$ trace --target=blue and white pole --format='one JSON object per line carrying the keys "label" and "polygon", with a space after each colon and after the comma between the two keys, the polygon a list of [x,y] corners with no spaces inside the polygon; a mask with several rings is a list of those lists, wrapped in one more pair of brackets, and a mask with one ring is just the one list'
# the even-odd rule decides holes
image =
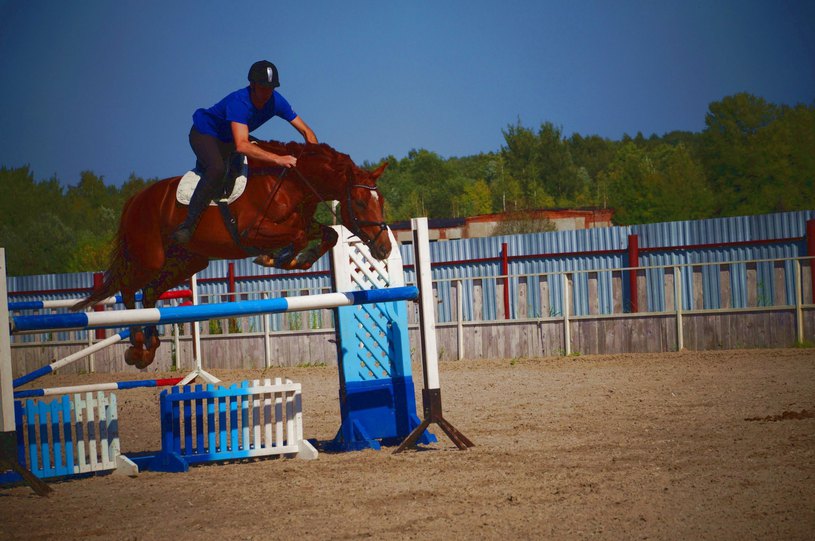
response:
{"label": "blue and white pole", "polygon": [[[73,299],[41,300],[37,301],[20,301],[8,302],[8,309],[11,311],[52,309],[69,308],[82,299],[75,298]],[[173,299],[188,298],[192,296],[192,292],[186,289],[167,291],[159,297],[159,300],[166,300]],[[116,295],[103,300],[96,304],[96,306],[105,305],[112,305],[124,303],[121,295]],[[136,302],[141,302],[143,297],[142,293],[136,293],[135,298]]]}
{"label": "blue and white pole", "polygon": [[239,317],[270,313],[281,313],[385,302],[417,299],[420,291],[414,286],[399,287],[285,298],[279,298],[199,305],[101,312],[95,312],[11,317],[11,333],[40,332],[44,330],[94,329],[101,328],[119,328],[125,326],[154,324],[159,325],[200,321],[229,317]]}
{"label": "blue and white pole", "polygon": [[124,330],[116,334],[92,345],[77,352],[31,372],[18,378],[13,381],[13,387],[16,388],[45,375],[52,373],[58,369],[88,356],[109,346],[117,343],[130,337],[130,330]]}

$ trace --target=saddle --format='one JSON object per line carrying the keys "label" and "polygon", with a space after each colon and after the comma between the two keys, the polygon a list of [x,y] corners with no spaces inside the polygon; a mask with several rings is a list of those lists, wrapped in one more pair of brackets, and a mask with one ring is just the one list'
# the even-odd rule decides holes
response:
{"label": "saddle", "polygon": [[[210,206],[218,206],[225,226],[236,245],[246,252],[248,256],[270,257],[267,251],[244,245],[243,239],[247,231],[239,232],[237,226],[237,221],[228,206],[242,195],[245,189],[249,170],[246,156],[235,152],[229,159],[224,189],[221,197],[210,202]],[[179,183],[176,193],[176,200],[183,205],[189,205],[191,197],[201,177],[199,172],[193,169],[184,174]],[[292,244],[281,249],[274,257],[278,265],[286,265],[295,255]]]}
{"label": "saddle", "polygon": [[[248,163],[246,157],[241,154],[235,154],[229,161],[229,169],[226,176],[225,188],[220,201],[225,201],[226,204],[230,204],[239,198],[244,192],[246,185],[248,173]],[[179,183],[176,193],[176,200],[183,205],[189,205],[190,199],[201,177],[200,172],[194,169],[184,174]],[[210,206],[217,206],[220,200],[215,200],[210,202]]]}

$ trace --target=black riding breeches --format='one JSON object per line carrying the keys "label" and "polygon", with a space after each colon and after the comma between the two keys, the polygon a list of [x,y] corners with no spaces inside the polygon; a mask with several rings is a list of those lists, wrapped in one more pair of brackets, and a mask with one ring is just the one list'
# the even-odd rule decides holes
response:
{"label": "black riding breeches", "polygon": [[206,195],[207,199],[214,199],[220,196],[224,189],[227,166],[227,162],[230,156],[235,150],[235,145],[231,142],[224,142],[213,136],[201,133],[193,127],[189,134],[190,145],[196,156],[197,160],[196,167],[201,174],[201,180],[196,190]]}

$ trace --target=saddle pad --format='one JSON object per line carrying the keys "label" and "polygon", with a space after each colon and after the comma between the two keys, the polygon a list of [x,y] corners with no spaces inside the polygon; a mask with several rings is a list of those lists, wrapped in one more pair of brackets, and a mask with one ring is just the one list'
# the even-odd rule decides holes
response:
{"label": "saddle pad", "polygon": [[[193,169],[184,174],[179,183],[176,194],[176,198],[179,203],[185,205],[189,205],[190,199],[200,179],[200,174]],[[242,174],[236,178],[232,192],[226,200],[229,205],[236,200],[245,190],[247,179],[246,174]],[[216,206],[218,202],[212,201],[209,206]]]}

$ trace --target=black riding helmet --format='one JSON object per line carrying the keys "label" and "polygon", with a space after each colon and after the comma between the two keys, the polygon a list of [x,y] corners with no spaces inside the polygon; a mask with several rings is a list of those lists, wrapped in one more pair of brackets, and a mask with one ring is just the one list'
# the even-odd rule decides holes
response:
{"label": "black riding helmet", "polygon": [[278,72],[276,67],[273,63],[263,60],[254,63],[251,67],[248,74],[248,79],[250,82],[270,87],[275,88],[280,86]]}

